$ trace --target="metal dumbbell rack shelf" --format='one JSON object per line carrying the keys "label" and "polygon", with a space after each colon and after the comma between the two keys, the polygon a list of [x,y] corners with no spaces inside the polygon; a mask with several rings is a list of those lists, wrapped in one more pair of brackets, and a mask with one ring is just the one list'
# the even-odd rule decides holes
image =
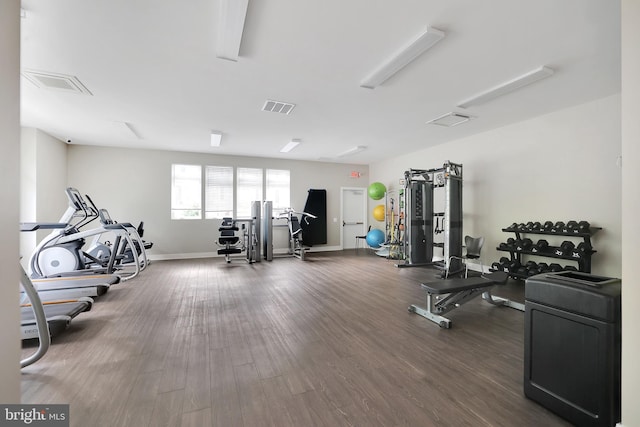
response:
{"label": "metal dumbbell rack shelf", "polygon": [[[508,228],[503,228],[502,231],[515,234],[514,244],[501,243],[496,249],[503,252],[509,252],[511,263],[515,262],[524,267],[523,260],[523,256],[530,255],[554,259],[570,260],[577,262],[577,271],[591,273],[591,256],[596,253],[591,244],[591,236],[600,230],[600,227],[589,227],[588,231],[584,232],[576,230],[555,230],[516,228]],[[526,234],[530,234],[561,237],[569,237],[582,239],[582,242],[576,245],[571,241],[566,240],[561,242],[560,246],[555,246],[549,245],[543,248],[538,247],[537,242],[533,242],[530,238],[531,245],[526,244],[527,239],[522,236]],[[512,278],[519,279],[524,279],[533,274],[514,271],[502,266],[501,270],[507,272]],[[576,270],[576,268],[571,266],[565,266],[559,271],[566,270]],[[562,247],[568,242],[571,243],[566,247]]]}

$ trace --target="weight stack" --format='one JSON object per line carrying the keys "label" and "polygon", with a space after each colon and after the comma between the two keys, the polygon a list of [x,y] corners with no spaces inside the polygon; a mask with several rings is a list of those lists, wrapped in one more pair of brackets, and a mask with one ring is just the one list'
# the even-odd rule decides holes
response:
{"label": "weight stack", "polygon": [[596,276],[580,272],[564,271],[557,273],[545,273],[527,278],[525,285],[525,321],[524,392],[526,396],[578,426],[613,427],[620,420],[621,366],[621,283],[618,279]]}

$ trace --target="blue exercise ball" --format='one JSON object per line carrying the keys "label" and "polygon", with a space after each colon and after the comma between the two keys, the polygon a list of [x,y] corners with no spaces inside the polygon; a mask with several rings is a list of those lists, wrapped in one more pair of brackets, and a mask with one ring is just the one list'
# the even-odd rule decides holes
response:
{"label": "blue exercise ball", "polygon": [[384,232],[379,229],[371,229],[367,234],[365,239],[368,245],[373,248],[379,248],[384,241],[385,240],[384,233]]}

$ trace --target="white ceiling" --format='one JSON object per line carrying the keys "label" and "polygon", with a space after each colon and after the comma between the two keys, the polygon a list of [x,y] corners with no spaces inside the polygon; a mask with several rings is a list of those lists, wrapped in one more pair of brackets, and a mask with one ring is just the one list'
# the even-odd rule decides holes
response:
{"label": "white ceiling", "polygon": [[[325,160],[366,164],[473,134],[620,92],[620,0],[548,0],[526,1],[502,0],[250,0],[238,62],[218,59],[215,54],[219,0],[165,0],[57,1],[21,0],[26,16],[22,20],[22,68],[76,76],[93,95],[77,94],[39,88],[22,78],[22,126],[38,128],[65,141],[78,144],[149,148],[223,154],[313,160]],[[359,87],[360,81],[382,62],[429,26],[445,31],[446,37],[414,62],[374,90]],[[455,107],[463,100],[543,65],[556,70],[552,77],[482,105],[465,110]],[[450,129],[425,123],[451,111],[471,114],[474,120]],[[267,98],[297,105],[289,116],[260,111]],[[358,145],[369,147],[364,152],[338,159],[336,155]],[[222,146],[210,147],[210,130],[223,132]],[[294,137],[303,143],[286,155],[278,151]],[[128,122],[142,138],[138,139],[122,126]]]}

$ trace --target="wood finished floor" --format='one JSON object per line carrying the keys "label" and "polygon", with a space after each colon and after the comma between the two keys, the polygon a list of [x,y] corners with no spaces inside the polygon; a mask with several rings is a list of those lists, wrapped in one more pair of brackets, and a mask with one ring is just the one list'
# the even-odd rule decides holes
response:
{"label": "wood finished floor", "polygon": [[[454,326],[447,331],[406,309],[411,303],[425,304],[419,283],[434,280],[435,271],[425,268],[397,269],[391,261],[361,252],[310,253],[305,262],[292,258],[277,258],[273,262],[224,264],[219,258],[155,262],[136,279],[115,286],[95,303],[91,312],[78,316],[64,334],[54,338],[52,349],[40,362],[22,370],[22,403],[70,403],[71,426],[303,426],[566,426],[570,425],[522,395],[524,315],[521,311],[493,306],[477,298],[449,314]],[[510,288],[512,295],[521,296],[521,285]],[[25,354],[33,350],[27,343],[22,350]]]}

